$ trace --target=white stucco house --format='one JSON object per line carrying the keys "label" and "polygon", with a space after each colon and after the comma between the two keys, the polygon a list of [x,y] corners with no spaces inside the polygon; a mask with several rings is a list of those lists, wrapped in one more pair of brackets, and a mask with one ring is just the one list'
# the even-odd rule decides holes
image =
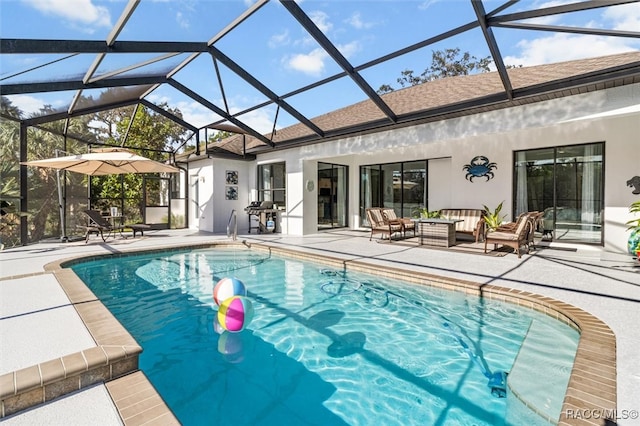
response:
{"label": "white stucco house", "polygon": [[[248,233],[250,222],[243,209],[252,201],[273,200],[279,210],[277,232],[293,235],[313,234],[325,228],[342,227],[366,229],[363,212],[366,207],[394,207],[400,215],[408,216],[419,207],[435,210],[446,208],[471,208],[494,207],[502,202],[507,221],[522,211],[545,210],[545,230],[553,243],[592,244],[617,252],[626,251],[628,206],[640,197],[627,182],[640,175],[640,82],[639,78],[616,79],[615,70],[640,61],[640,52],[508,70],[514,92],[502,99],[498,94],[505,91],[497,72],[447,78],[392,92],[381,97],[399,115],[396,123],[385,122],[383,114],[368,100],[312,119],[322,129],[332,129],[336,135],[314,142],[302,124],[278,130],[271,147],[248,135],[238,134],[208,147],[207,153],[185,155],[178,160],[187,164],[189,191],[188,222],[190,229],[224,233],[233,210],[238,214],[238,233]],[[572,85],[571,75],[605,69],[612,73],[609,83]],[[340,129],[362,121],[364,130],[341,135]],[[428,119],[411,120],[412,111],[434,110]],[[549,90],[528,97],[528,89],[547,85]],[[228,171],[236,172],[237,181],[227,181]],[[291,143],[292,135],[299,135],[298,142]],[[277,143],[286,136],[288,143]],[[227,195],[229,189],[238,196]]]}

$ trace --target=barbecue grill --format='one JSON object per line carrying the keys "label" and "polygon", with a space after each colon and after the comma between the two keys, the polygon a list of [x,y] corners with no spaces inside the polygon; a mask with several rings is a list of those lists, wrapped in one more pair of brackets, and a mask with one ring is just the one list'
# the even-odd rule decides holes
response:
{"label": "barbecue grill", "polygon": [[[252,229],[256,229],[260,233],[267,233],[276,232],[277,222],[277,214],[278,210],[273,208],[273,201],[264,201],[262,202],[251,202],[244,210],[247,212],[249,220],[249,232],[250,234]],[[254,226],[253,227],[253,215],[258,225]]]}

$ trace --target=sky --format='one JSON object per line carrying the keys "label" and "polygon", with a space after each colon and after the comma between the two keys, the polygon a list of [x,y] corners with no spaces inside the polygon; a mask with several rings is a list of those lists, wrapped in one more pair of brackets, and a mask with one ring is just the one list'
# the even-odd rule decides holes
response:
{"label": "sky", "polygon": [[[469,0],[302,0],[297,3],[353,66],[357,66],[476,19]],[[283,95],[342,71],[278,1],[272,0],[214,45],[277,95]],[[81,40],[105,40],[128,3],[123,0],[0,0],[0,37],[5,38],[31,38]],[[252,4],[254,0],[142,0],[116,40],[147,41],[208,41]],[[640,49],[640,39],[580,35],[495,28],[494,33],[506,64],[527,66],[607,55]],[[430,65],[432,51],[456,47],[479,58],[491,55],[482,34],[476,29],[362,71],[363,76],[375,90],[384,83],[399,88],[396,80],[402,70],[411,69],[418,74]],[[71,76],[82,76],[97,55],[77,55],[44,67],[37,67],[68,55],[0,55],[0,83],[56,80]],[[364,92],[347,77],[325,86],[287,98],[287,102],[309,119],[366,99]],[[547,24],[634,31],[640,31],[640,2],[530,21]],[[224,110],[223,93],[217,80],[213,61],[209,55],[201,55],[173,77]],[[201,127],[220,118],[174,88],[162,86],[147,96],[154,102],[165,101],[171,107],[180,109],[187,121]],[[228,107],[232,113],[242,111],[268,99],[263,95],[218,62]],[[75,92],[12,95],[9,100],[29,115],[46,104],[65,109]],[[262,133],[270,132],[276,119],[276,107],[268,106],[246,113],[241,119]],[[159,55],[108,55],[98,69],[96,76],[155,58]],[[188,56],[183,53],[122,75],[146,72],[168,72]],[[504,13],[558,5],[571,2],[523,0]],[[293,124],[297,121],[282,110],[277,114],[276,129]],[[504,1],[484,0],[485,11],[491,11]],[[85,95],[99,96],[99,91],[84,91]]]}

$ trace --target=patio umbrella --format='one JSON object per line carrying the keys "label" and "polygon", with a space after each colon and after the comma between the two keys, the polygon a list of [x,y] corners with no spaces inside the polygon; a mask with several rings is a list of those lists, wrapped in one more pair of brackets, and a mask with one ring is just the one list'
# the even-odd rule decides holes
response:
{"label": "patio umbrella", "polygon": [[61,186],[59,171],[66,170],[92,176],[135,173],[174,173],[180,171],[177,168],[136,154],[128,149],[117,147],[95,149],[89,153],[23,162],[19,163],[24,165],[57,169],[58,194],[62,228],[61,240],[67,241]]}
{"label": "patio umbrella", "polygon": [[93,176],[115,174],[140,173],[157,173],[161,172],[170,173],[178,172],[179,170],[172,166],[158,162],[142,156],[138,155],[127,149],[115,147],[116,148],[106,148],[96,149],[89,153],[31,161],[20,163],[25,165],[58,169],[71,171]]}

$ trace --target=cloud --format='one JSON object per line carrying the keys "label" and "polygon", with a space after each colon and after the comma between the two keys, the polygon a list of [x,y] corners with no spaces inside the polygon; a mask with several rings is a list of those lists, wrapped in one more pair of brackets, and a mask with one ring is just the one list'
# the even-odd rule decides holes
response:
{"label": "cloud", "polygon": [[629,4],[623,5],[606,9],[602,15],[606,21],[612,21],[613,25],[613,29],[625,31],[633,31],[637,32],[640,27],[640,6],[636,4]]}
{"label": "cloud", "polygon": [[276,47],[288,45],[290,42],[290,38],[288,29],[285,29],[282,33],[271,36],[269,40],[268,41],[268,46],[271,48],[276,48]]}
{"label": "cloud", "polygon": [[329,20],[329,16],[325,12],[319,11],[313,11],[308,14],[310,18],[314,23],[325,35],[332,30],[333,24]]}
{"label": "cloud", "polygon": [[317,48],[306,54],[295,54],[285,59],[286,66],[294,70],[302,72],[309,75],[316,76],[321,75],[325,67],[324,61],[330,56],[321,48]]}
{"label": "cloud", "polygon": [[[164,95],[157,95],[151,94],[147,99],[152,102],[158,104],[165,102],[173,108],[178,108],[182,113],[183,119],[187,122],[197,127],[201,127],[222,119],[222,117],[212,111],[199,103],[194,101],[173,101],[170,96]],[[267,133],[271,131],[273,127],[273,112],[266,109],[262,109],[249,112],[237,118],[254,129],[261,133]],[[250,101],[241,97],[237,97],[228,99],[230,113],[234,114],[245,109],[249,106],[253,105]],[[220,106],[223,104],[222,98],[213,102]]]}
{"label": "cloud", "polygon": [[[260,110],[254,110],[242,115],[237,117],[241,121],[256,131],[261,134],[267,134],[271,132],[273,128],[273,117],[269,110],[262,109]],[[277,125],[276,125],[276,130],[282,127]]]}
{"label": "cloud", "polygon": [[91,0],[22,0],[27,4],[44,14],[58,16],[68,21],[73,24],[79,25],[86,30],[86,25],[105,27],[112,27],[110,13],[106,7],[94,5]]}
{"label": "cloud", "polygon": [[[325,61],[331,58],[323,48],[317,48],[308,53],[295,54],[285,57],[283,61],[286,67],[315,77],[322,75],[325,69]],[[347,59],[356,52],[360,50],[361,46],[357,40],[349,43],[336,46],[342,55]]]}
{"label": "cloud", "polygon": [[187,122],[197,127],[201,127],[212,122],[217,120],[219,116],[212,111],[200,104],[194,101],[180,101],[175,105],[182,113],[183,119]]}
{"label": "cloud", "polygon": [[176,102],[168,95],[151,93],[146,99],[156,104],[166,103],[168,105],[172,108],[178,108],[181,112],[184,120],[189,123],[197,127],[201,127],[214,121],[220,118],[215,113],[196,101],[180,101]]}
{"label": "cloud", "polygon": [[361,44],[357,41],[352,41],[352,42],[345,44],[338,45],[336,46],[343,56],[348,59],[351,56],[355,53],[360,50]]}
{"label": "cloud", "polygon": [[622,39],[618,38],[558,33],[551,36],[528,40],[522,40],[516,46],[523,52],[516,56],[504,56],[504,62],[508,65],[519,65],[528,66],[587,58],[592,57],[603,56],[635,50]]}
{"label": "cloud", "polygon": [[8,98],[14,106],[18,107],[22,111],[25,116],[29,116],[40,111],[41,108],[45,106],[46,102],[41,99],[32,96],[26,95],[9,95]]}
{"label": "cloud", "polygon": [[[602,56],[638,50],[639,43],[637,39],[588,35],[581,34],[553,33],[554,34],[531,39],[524,39],[517,42],[516,47],[521,53],[504,57],[505,64],[527,66]],[[587,28],[602,28],[637,31],[640,26],[640,7],[636,4],[630,4],[606,8],[595,17],[591,16],[589,21],[570,24]],[[541,4],[541,7],[555,6],[567,3],[567,1],[555,1]],[[559,21],[561,16],[559,15],[553,19],[557,24],[562,25]]]}
{"label": "cloud", "polygon": [[361,17],[361,14],[358,12],[356,12],[350,16],[345,22],[353,27],[357,29],[367,29],[372,28],[375,24],[371,22],[364,22]]}
{"label": "cloud", "polygon": [[190,23],[188,18],[181,12],[177,12],[176,15],[176,20],[180,28],[186,29],[190,28]]}
{"label": "cloud", "polygon": [[[282,62],[286,68],[297,71],[316,77],[322,75],[325,70],[325,63],[330,57],[324,49],[320,48],[315,48],[305,53],[300,53],[290,54],[283,57]],[[309,13],[309,17],[325,35],[333,29],[333,25],[329,20],[329,16],[320,10]],[[336,44],[337,49],[347,58],[362,48],[358,41],[341,44]],[[365,28],[369,25],[362,22],[357,12],[344,22],[346,22],[352,25],[360,25]],[[293,42],[293,46],[303,47],[311,44],[317,46],[311,37],[307,37]],[[287,43],[289,42],[287,33]]]}
{"label": "cloud", "polygon": [[[532,24],[545,25],[552,25],[558,23],[561,19],[561,15],[557,13],[556,15],[552,15],[525,20],[521,21]],[[526,8],[527,10],[540,9],[554,7],[563,5],[575,2],[571,0],[553,0],[549,1],[537,3],[530,7]]]}
{"label": "cloud", "polygon": [[425,0],[417,7],[421,10],[425,10],[429,8],[432,5],[441,1],[442,0]]}

